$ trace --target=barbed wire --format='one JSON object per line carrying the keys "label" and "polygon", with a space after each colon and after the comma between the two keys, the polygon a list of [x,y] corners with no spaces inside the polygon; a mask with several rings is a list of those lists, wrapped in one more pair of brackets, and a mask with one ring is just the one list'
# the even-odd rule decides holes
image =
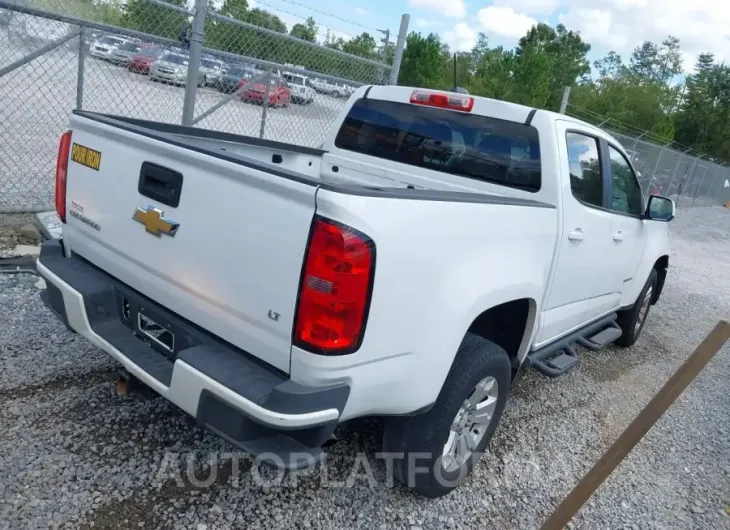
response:
{"label": "barbed wire", "polygon": [[[317,21],[317,30],[316,34],[322,37],[327,37],[327,31],[322,31],[322,27],[332,32],[336,32],[342,34],[354,39],[356,35],[340,29],[325,25],[318,21]],[[275,12],[285,13],[290,16],[298,19],[305,23],[308,17],[303,16],[272,5],[262,0],[258,0],[257,5],[259,4],[267,7]]]}
{"label": "barbed wire", "polygon": [[[639,137],[650,139],[657,143],[664,144],[672,143],[679,144],[670,139],[659,135],[650,131],[644,130],[620,121],[614,118],[608,118],[595,112],[573,104],[568,103],[567,107],[573,110],[577,113],[581,113],[592,118],[585,120],[591,122],[595,121],[594,125],[602,124],[606,124],[610,123],[614,129],[621,129],[627,133],[635,135]],[[585,118],[576,115],[580,120]]]}
{"label": "barbed wire", "polygon": [[333,18],[352,25],[366,29],[383,33],[385,32],[385,30],[365,25],[361,23],[350,20],[343,17],[322,11],[307,5],[301,3],[294,0],[279,0],[284,2],[304,8],[316,13]]}
{"label": "barbed wire", "polygon": [[595,112],[573,104],[568,103],[566,110],[572,110],[574,114],[573,117],[577,118],[626,136],[631,137],[636,141],[643,141],[676,150],[687,156],[692,156],[701,159],[707,159],[724,164],[726,162],[694,149],[676,141],[636,127],[612,118],[608,118]]}

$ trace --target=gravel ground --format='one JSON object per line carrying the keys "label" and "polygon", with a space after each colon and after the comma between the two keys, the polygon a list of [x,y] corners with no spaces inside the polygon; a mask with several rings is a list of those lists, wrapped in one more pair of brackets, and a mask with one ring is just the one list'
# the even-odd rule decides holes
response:
{"label": "gravel ground", "polygon": [[[272,471],[252,465],[250,458],[198,427],[193,420],[161,398],[123,397],[115,392],[115,365],[106,355],[69,332],[42,305],[38,297],[40,282],[32,275],[0,275],[0,431],[0,528],[191,528],[195,529],[262,528],[536,528],[721,317],[730,316],[730,266],[730,211],[720,208],[684,209],[672,224],[673,251],[668,282],[659,305],[653,308],[642,338],[633,348],[582,355],[582,364],[568,375],[553,381],[529,371],[515,386],[502,423],[487,454],[467,484],[450,496],[429,502],[385,483],[384,462],[376,458],[383,427],[377,420],[360,420],[338,430],[340,441],[329,450],[325,477],[318,469],[280,479]],[[570,524],[575,528],[605,529],[730,528],[730,517],[724,511],[730,504],[730,355],[725,347]],[[376,484],[366,481],[366,464],[372,471]]]}

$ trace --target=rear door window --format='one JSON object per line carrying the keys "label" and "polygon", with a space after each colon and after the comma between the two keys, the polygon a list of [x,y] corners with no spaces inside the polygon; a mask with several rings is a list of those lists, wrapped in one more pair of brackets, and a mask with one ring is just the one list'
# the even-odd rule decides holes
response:
{"label": "rear door window", "polygon": [[567,132],[566,136],[567,152],[570,175],[570,180],[572,195],[587,205],[601,207],[603,203],[603,197],[602,174],[598,140],[594,137],[574,132]]}
{"label": "rear door window", "polygon": [[538,132],[533,126],[473,114],[396,102],[368,99],[361,99],[355,102],[338,133],[335,142],[335,147],[401,163],[534,192],[541,188],[541,164]]}
{"label": "rear door window", "polygon": [[636,176],[629,163],[620,151],[609,145],[608,147],[612,177],[612,200],[611,209],[618,212],[636,216],[640,216],[643,211],[642,193]]}

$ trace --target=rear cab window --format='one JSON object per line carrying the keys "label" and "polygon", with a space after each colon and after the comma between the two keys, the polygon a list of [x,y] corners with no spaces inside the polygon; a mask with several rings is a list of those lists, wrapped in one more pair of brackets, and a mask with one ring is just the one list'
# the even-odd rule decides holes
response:
{"label": "rear cab window", "polygon": [[335,144],[337,148],[360,153],[396,162],[537,193],[541,187],[541,163],[538,130],[531,125],[468,113],[375,99],[360,99],[353,104],[336,137]]}

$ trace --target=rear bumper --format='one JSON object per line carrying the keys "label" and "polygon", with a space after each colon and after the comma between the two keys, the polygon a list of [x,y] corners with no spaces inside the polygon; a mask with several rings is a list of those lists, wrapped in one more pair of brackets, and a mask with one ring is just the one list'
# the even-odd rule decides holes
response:
{"label": "rear bumper", "polygon": [[[64,258],[61,242],[51,241],[43,245],[36,268],[47,283],[47,289],[42,295],[44,302],[65,324],[121,363],[127,371],[231,443],[271,464],[287,468],[299,468],[317,462],[322,455],[321,446],[335,429],[349,396],[350,386],[341,384],[325,387],[308,387],[293,382],[284,374],[213,336],[123,284],[79,257]],[[137,323],[140,313],[174,332],[175,341],[172,352],[142,336]]]}

